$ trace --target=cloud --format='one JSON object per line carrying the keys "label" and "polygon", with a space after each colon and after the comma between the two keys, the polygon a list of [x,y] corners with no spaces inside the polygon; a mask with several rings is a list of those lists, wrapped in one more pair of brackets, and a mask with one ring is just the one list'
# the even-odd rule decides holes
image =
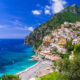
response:
{"label": "cloud", "polygon": [[[42,11],[46,14],[44,15],[49,15],[61,12],[65,7],[66,3],[67,4],[66,0],[49,0],[50,2],[50,4],[45,6],[43,11],[43,9],[41,10],[34,10],[31,12],[35,15],[39,15],[43,12]],[[38,4],[36,5],[40,7],[40,4]]]}
{"label": "cloud", "polygon": [[46,14],[50,15],[50,13],[51,15],[50,10],[45,10],[45,14]]}
{"label": "cloud", "polygon": [[52,13],[50,11],[51,7],[47,5],[46,4],[44,11],[44,12],[46,15],[50,15]]}
{"label": "cloud", "polygon": [[0,29],[4,29],[7,28],[5,25],[0,25]]}
{"label": "cloud", "polygon": [[32,27],[28,27],[27,30],[32,31],[35,29]]}
{"label": "cloud", "polygon": [[15,27],[12,29],[23,31],[33,31],[35,29],[33,27],[29,27],[26,26],[22,27]]}
{"label": "cloud", "polygon": [[66,0],[49,0],[49,5],[45,5],[45,7],[40,6],[40,4],[37,4],[37,7],[40,7],[41,10],[32,10],[32,13],[35,15],[40,15],[42,12],[46,15],[50,15],[61,12],[65,7],[66,3],[67,4]]}
{"label": "cloud", "polygon": [[35,15],[40,15],[42,12],[42,10],[34,10],[31,12]]}
{"label": "cloud", "polygon": [[5,24],[7,25],[0,25],[0,29],[15,30],[24,31],[30,31],[30,32],[34,30],[34,28],[30,26],[27,26],[27,25],[23,23],[18,20],[14,20],[16,21],[9,21],[10,23],[10,25]]}
{"label": "cloud", "polygon": [[45,7],[46,9],[50,9],[50,6],[46,5]]}
{"label": "cloud", "polygon": [[15,21],[10,21],[11,24],[12,22],[13,27],[14,25],[13,29],[18,30],[22,30],[25,31],[23,30],[29,31],[33,31],[35,29],[33,27],[25,26],[27,25],[23,23],[18,20],[13,20]]}
{"label": "cloud", "polygon": [[68,3],[64,0],[52,0],[52,11],[53,13],[57,13],[63,10],[65,5]]}
{"label": "cloud", "polygon": [[4,28],[4,26],[0,25],[0,28]]}
{"label": "cloud", "polygon": [[9,21],[9,22],[14,25],[21,26],[23,25],[23,23],[16,19],[17,20]]}

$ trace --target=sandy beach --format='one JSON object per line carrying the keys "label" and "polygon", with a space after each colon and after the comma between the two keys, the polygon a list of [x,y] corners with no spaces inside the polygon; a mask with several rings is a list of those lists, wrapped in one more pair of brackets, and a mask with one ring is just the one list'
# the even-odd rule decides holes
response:
{"label": "sandy beach", "polygon": [[40,77],[41,76],[45,75],[51,72],[53,72],[52,66],[52,62],[47,60],[45,61],[40,61],[36,63],[36,64],[29,68],[16,74],[17,75],[19,75],[19,78],[22,80],[30,80],[30,78],[32,78],[36,76]]}
{"label": "sandy beach", "polygon": [[22,71],[17,73],[16,75],[19,75],[27,71],[28,71],[39,64],[40,62],[41,61],[38,62],[34,65]]}

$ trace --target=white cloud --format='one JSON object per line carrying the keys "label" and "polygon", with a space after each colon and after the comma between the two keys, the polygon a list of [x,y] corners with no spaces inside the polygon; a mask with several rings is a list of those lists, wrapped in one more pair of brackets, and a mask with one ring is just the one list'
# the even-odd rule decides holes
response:
{"label": "white cloud", "polygon": [[46,5],[45,7],[46,9],[50,9],[50,6]]}
{"label": "white cloud", "polygon": [[65,0],[50,0],[50,5],[46,5],[44,9],[45,14],[49,14],[48,15],[57,13],[62,11],[67,3]]}
{"label": "white cloud", "polygon": [[0,29],[4,29],[7,28],[5,25],[0,25]]}
{"label": "white cloud", "polygon": [[28,27],[27,30],[32,31],[35,29],[32,27]]}
{"label": "white cloud", "polygon": [[[50,2],[50,4],[48,5],[44,5],[46,6],[42,8],[39,3],[38,5],[37,3],[37,7],[38,6],[42,9],[40,10],[34,10],[31,12],[35,15],[39,15],[43,12],[42,11],[46,14],[44,15],[49,15],[61,12],[65,7],[66,3],[67,4],[66,0],[49,0]],[[43,9],[44,9],[44,10],[43,11]]]}
{"label": "white cloud", "polygon": [[51,15],[50,10],[46,9],[45,12],[45,14],[49,14],[50,16],[50,13]]}
{"label": "white cloud", "polygon": [[53,13],[57,13],[63,10],[65,5],[68,3],[64,0],[52,0],[52,11]]}
{"label": "white cloud", "polygon": [[16,27],[13,29],[17,30],[26,31],[33,31],[35,29],[33,27],[29,27],[25,26],[23,27]]}
{"label": "white cloud", "polygon": [[4,29],[13,30],[26,31],[33,31],[34,29],[34,28],[30,26],[26,26],[26,24],[24,24],[21,22],[17,20],[13,21],[8,21],[12,24],[10,25],[5,24],[7,25],[0,25],[0,29]]}
{"label": "white cloud", "polygon": [[0,28],[3,28],[5,26],[0,25]]}
{"label": "white cloud", "polygon": [[42,10],[34,10],[31,12],[35,15],[40,15],[42,12]]}
{"label": "white cloud", "polygon": [[16,21],[10,21],[9,20],[10,24],[11,22],[13,27],[9,27],[9,29],[13,29],[23,31],[33,31],[35,29],[33,27],[25,26],[27,25],[23,23],[18,20],[14,20]]}
{"label": "white cloud", "polygon": [[50,11],[51,7],[47,5],[46,4],[44,11],[44,13],[50,15],[52,13]]}
{"label": "white cloud", "polygon": [[9,21],[9,22],[15,26],[20,26],[25,25],[23,23],[16,19],[17,20]]}

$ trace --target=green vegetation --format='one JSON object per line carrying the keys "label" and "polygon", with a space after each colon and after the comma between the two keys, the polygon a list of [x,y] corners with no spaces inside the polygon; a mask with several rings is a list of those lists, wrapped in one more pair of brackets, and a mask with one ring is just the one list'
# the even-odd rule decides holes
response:
{"label": "green vegetation", "polygon": [[80,36],[80,33],[78,33],[77,36]]}
{"label": "green vegetation", "polygon": [[42,44],[42,40],[37,40],[39,41],[35,43],[34,46],[35,49],[39,49],[37,48]]}
{"label": "green vegetation", "polygon": [[80,31],[80,28],[74,28],[71,30],[76,31]]}
{"label": "green vegetation", "polygon": [[[62,58],[62,60],[57,60],[59,61],[54,62],[54,66],[53,68],[58,71],[56,72],[54,72],[41,77],[40,79],[43,80],[80,80],[80,43],[76,44],[77,45],[72,45],[72,39],[71,41],[67,41],[65,48],[67,49],[68,53],[69,54],[60,54],[60,55]],[[28,36],[26,38],[28,44],[33,44],[35,48],[35,49],[39,49],[37,48],[41,45],[42,41],[39,40],[42,40],[45,35],[50,34],[51,30],[57,29],[61,27],[59,26],[65,22],[65,21],[69,22],[74,23],[77,21],[80,21],[80,6],[72,5],[74,6],[68,6],[60,13],[55,14],[50,20],[44,23],[35,29],[34,32],[33,32]],[[70,55],[73,50],[74,56],[75,57],[71,60],[69,60],[69,55]],[[56,50],[51,50],[52,55],[53,54],[57,54],[57,50],[55,49]],[[80,31],[80,30],[79,28],[75,28],[71,31]],[[79,36],[80,36],[80,34],[76,35]]]}
{"label": "green vegetation", "polygon": [[54,49],[49,52],[53,54],[58,54],[58,52],[57,48],[54,48]]}
{"label": "green vegetation", "polygon": [[[55,14],[51,19],[44,23],[38,26],[30,35],[25,38],[26,40],[24,41],[27,41],[27,44],[31,44],[34,45],[38,44],[38,41],[43,39],[43,37],[51,32],[51,30],[60,28],[60,25],[64,23],[65,21],[75,23],[76,21],[80,21],[80,14],[79,16],[80,12],[80,6],[69,6],[67,7],[60,13]],[[75,11],[75,12],[74,13],[74,11]]]}
{"label": "green vegetation", "polygon": [[[73,51],[75,55],[73,59],[71,60],[68,59],[70,58],[66,58],[61,61],[56,61],[54,64],[56,68],[57,66],[57,70],[59,71],[59,74],[65,73],[67,75],[67,79],[70,80],[79,80],[80,78],[80,53],[79,55],[80,51],[80,43],[79,43],[74,46],[74,50]],[[64,55],[65,55],[65,54],[64,53]]]}
{"label": "green vegetation", "polygon": [[35,77],[35,80],[42,80],[38,77]]}
{"label": "green vegetation", "polygon": [[75,13],[80,14],[80,7],[75,4],[71,5],[73,6],[67,6],[65,10],[63,11],[71,12]]}
{"label": "green vegetation", "polygon": [[67,74],[68,76],[68,80],[79,80],[80,78],[80,67],[79,69],[80,65],[80,58],[78,57],[76,57],[72,60],[68,60],[70,59],[62,60],[64,61],[57,64],[58,65],[58,69],[60,74],[63,73]]}
{"label": "green vegetation", "polygon": [[65,46],[66,50],[67,48],[68,53],[72,53],[70,52],[73,51],[74,47],[74,45],[72,45],[72,40],[69,41],[68,40]]}
{"label": "green vegetation", "polygon": [[68,80],[66,75],[64,74],[59,74],[58,72],[55,72],[51,73],[42,77],[41,76],[41,80]]}
{"label": "green vegetation", "polygon": [[1,79],[4,80],[20,80],[19,77],[20,76],[14,75],[8,75],[2,74]]}
{"label": "green vegetation", "polygon": [[74,47],[73,53],[76,55],[80,55],[80,43],[77,43]]}
{"label": "green vegetation", "polygon": [[[54,64],[53,69],[58,71],[56,72],[54,72],[49,74],[42,77],[41,76],[41,80],[80,80],[80,43],[74,45],[74,47],[73,47],[71,42],[73,41],[68,41],[66,47],[69,51],[73,51],[74,55],[74,58],[70,60],[69,57],[70,54],[60,54],[60,55],[62,58],[62,60],[58,60],[54,62]],[[71,45],[71,49],[70,47]]]}
{"label": "green vegetation", "polygon": [[71,55],[67,53],[65,54],[60,54],[60,57],[63,59],[69,59],[69,55]]}
{"label": "green vegetation", "polygon": [[[79,17],[80,19],[80,16],[77,14],[76,14],[69,12],[62,12],[64,13],[59,13],[54,15],[51,20],[50,20],[46,23],[50,26],[53,26],[53,29],[59,28],[61,24],[62,24],[66,21],[74,23],[74,22],[79,21],[80,21]],[[55,22],[55,23],[54,24],[54,22]]]}

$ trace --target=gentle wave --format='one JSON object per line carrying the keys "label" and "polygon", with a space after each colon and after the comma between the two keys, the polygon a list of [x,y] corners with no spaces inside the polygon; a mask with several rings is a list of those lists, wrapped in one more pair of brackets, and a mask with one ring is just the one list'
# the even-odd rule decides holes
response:
{"label": "gentle wave", "polygon": [[30,61],[28,60],[32,57],[31,56],[35,54],[33,51],[33,47],[30,45],[26,45],[28,46],[24,45],[24,40],[22,39],[2,39],[4,40],[0,40],[0,76],[2,73],[9,74],[16,74],[16,73],[26,69],[27,68],[31,67],[32,65],[36,64],[36,61]]}

